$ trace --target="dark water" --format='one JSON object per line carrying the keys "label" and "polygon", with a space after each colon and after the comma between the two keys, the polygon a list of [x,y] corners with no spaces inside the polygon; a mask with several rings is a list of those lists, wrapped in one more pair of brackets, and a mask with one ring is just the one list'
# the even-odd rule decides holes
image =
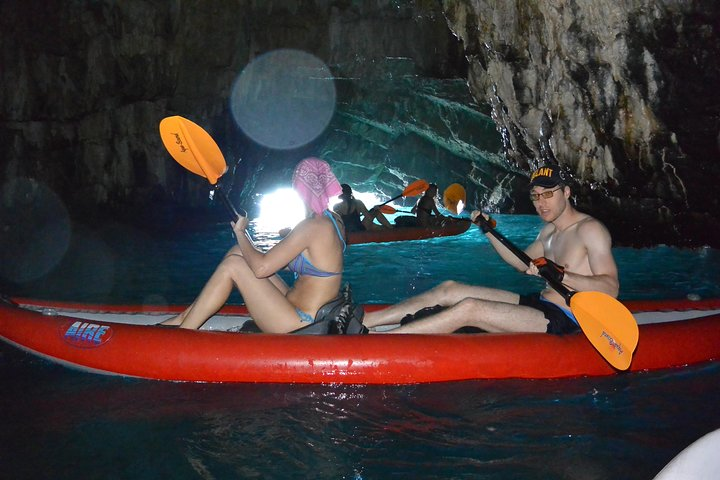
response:
{"label": "dark water", "polygon": [[[684,369],[601,378],[532,381],[524,380],[486,381],[407,386],[212,385],[141,381],[76,372],[28,355],[4,344],[0,345],[0,465],[3,478],[311,478],[368,479],[390,478],[571,479],[651,479],[675,454],[698,437],[720,427],[720,366],[717,362]],[[151,235],[117,227],[101,231],[83,231],[75,237],[65,256],[47,276],[14,288],[13,294],[58,299],[110,302],[184,303],[191,300],[231,241],[226,225],[164,235]],[[358,299],[365,302],[393,302],[447,278],[525,291],[540,287],[536,280],[511,271],[491,251],[488,243],[472,230],[463,236],[428,241],[351,247],[347,260],[347,276]],[[617,249],[624,298],[720,297],[720,253],[710,249],[686,250],[658,247],[644,250]],[[500,230],[521,246],[533,239],[537,218],[500,216]]]}

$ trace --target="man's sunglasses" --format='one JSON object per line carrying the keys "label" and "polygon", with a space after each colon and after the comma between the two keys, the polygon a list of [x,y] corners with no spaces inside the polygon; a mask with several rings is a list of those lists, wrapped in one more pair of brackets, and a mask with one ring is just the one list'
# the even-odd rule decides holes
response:
{"label": "man's sunglasses", "polygon": [[547,199],[549,199],[553,197],[555,191],[562,190],[562,186],[553,190],[546,191],[539,193],[530,193],[529,195],[532,202],[538,201],[541,197]]}

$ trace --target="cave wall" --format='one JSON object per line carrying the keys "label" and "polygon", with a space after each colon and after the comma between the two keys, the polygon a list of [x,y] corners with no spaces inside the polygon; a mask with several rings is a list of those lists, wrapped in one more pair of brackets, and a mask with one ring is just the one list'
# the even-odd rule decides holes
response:
{"label": "cave wall", "polygon": [[[45,1],[26,1],[7,1],[0,3],[0,21],[3,69],[0,102],[3,161],[0,179],[29,178],[52,189],[73,209],[82,210],[128,202],[146,203],[145,193],[160,185],[182,183],[184,178],[172,164],[167,162],[158,137],[158,120],[175,112],[191,112],[199,118],[218,117],[225,109],[223,94],[235,76],[228,66],[238,65],[247,60],[250,48],[239,40],[246,32],[242,2],[224,2],[223,8],[205,8],[197,2],[79,1],[56,2],[51,9]],[[197,48],[204,45],[209,31],[212,36],[212,48]]]}
{"label": "cave wall", "polygon": [[[207,205],[207,184],[169,160],[156,131],[161,118],[175,114],[191,117],[211,131],[231,163],[240,157],[237,193],[247,199],[261,182],[279,172],[266,168],[268,156],[285,171],[304,154],[322,154],[337,164],[352,180],[378,183],[387,195],[412,175],[432,175],[439,182],[459,181],[467,185],[471,207],[489,206],[504,212],[531,212],[524,190],[526,175],[541,162],[560,163],[573,177],[578,206],[606,221],[618,243],[641,244],[720,245],[720,204],[712,189],[720,173],[720,76],[719,3],[706,1],[594,0],[465,0],[289,1],[111,0],[58,2],[50,8],[41,0],[5,0],[0,3],[0,142],[3,146],[0,168],[3,207],[13,208],[12,200],[22,196],[27,204],[47,188],[59,196],[71,212],[81,216],[110,207],[122,211],[144,212],[163,202],[188,206]],[[345,95],[327,135],[303,151],[262,152],[239,136],[228,107],[229,91],[242,68],[262,53],[278,48],[297,48],[322,58],[342,81],[339,92]],[[498,141],[486,132],[485,103],[499,133]],[[458,93],[457,80],[465,76],[474,99]],[[372,80],[346,88],[356,78]]]}
{"label": "cave wall", "polygon": [[[6,200],[48,189],[56,193],[78,217],[108,208],[122,211],[126,205],[145,211],[162,201],[193,205],[207,205],[207,184],[170,161],[157,133],[160,119],[178,113],[202,124],[222,146],[229,163],[247,153],[240,176],[251,179],[269,153],[256,154],[233,122],[228,100],[233,83],[243,68],[255,57],[272,49],[291,48],[311,52],[344,78],[362,77],[386,58],[412,59],[414,74],[456,78],[464,76],[465,62],[460,42],[448,29],[439,1],[387,1],[367,2],[311,0],[300,1],[200,0],[57,1],[51,9],[43,0],[7,0],[0,3],[0,81],[0,141],[3,146],[0,177]],[[281,166],[318,151],[273,152],[273,157]],[[246,196],[251,194],[247,185],[237,186]]]}
{"label": "cave wall", "polygon": [[574,179],[579,206],[606,220],[618,242],[631,243],[718,244],[720,204],[712,192],[720,171],[720,149],[717,143],[720,118],[720,3],[707,1],[609,0],[444,0],[444,7],[451,29],[462,39],[469,62],[468,82],[475,98],[492,105],[492,115],[501,133],[508,162],[528,173],[540,163],[560,164]]}

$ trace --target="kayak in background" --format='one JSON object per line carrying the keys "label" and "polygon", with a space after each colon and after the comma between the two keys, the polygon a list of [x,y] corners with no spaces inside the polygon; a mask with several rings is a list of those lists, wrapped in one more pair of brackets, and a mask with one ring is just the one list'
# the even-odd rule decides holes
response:
{"label": "kayak in background", "polygon": [[347,244],[377,243],[403,241],[427,239],[431,238],[460,235],[469,229],[471,222],[465,219],[454,219],[451,221],[447,221],[438,226],[424,227],[407,227],[397,226],[393,228],[387,228],[354,232],[347,233]]}

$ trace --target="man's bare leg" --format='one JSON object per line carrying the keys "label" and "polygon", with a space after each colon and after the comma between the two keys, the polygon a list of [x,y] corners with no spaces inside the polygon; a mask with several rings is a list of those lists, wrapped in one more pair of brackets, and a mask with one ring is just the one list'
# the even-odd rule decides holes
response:
{"label": "man's bare leg", "polygon": [[453,281],[445,281],[428,291],[382,310],[366,313],[363,323],[366,327],[371,328],[376,326],[397,324],[405,315],[412,314],[423,308],[437,305],[446,306],[452,306],[466,298],[474,298],[492,300],[499,302],[518,304],[519,295],[512,292],[469,285]]}
{"label": "man's bare leg", "polygon": [[509,303],[466,298],[455,305],[438,313],[383,333],[416,334],[436,334],[451,333],[462,327],[469,326],[477,327],[489,332],[546,332],[548,322],[544,315],[541,311],[530,307]]}

